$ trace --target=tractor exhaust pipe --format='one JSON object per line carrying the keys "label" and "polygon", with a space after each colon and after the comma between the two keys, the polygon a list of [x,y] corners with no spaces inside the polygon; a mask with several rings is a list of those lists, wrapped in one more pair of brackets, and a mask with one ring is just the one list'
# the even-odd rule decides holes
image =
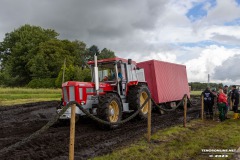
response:
{"label": "tractor exhaust pipe", "polygon": [[97,56],[95,53],[94,58],[94,65],[95,63],[94,70],[94,74],[95,86],[96,94],[99,95],[99,80],[98,76],[99,78],[98,73],[97,60]]}

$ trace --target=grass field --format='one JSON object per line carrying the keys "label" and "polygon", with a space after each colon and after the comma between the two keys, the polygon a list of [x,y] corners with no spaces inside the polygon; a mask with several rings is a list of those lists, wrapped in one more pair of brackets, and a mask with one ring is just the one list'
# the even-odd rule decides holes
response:
{"label": "grass field", "polygon": [[[61,96],[61,89],[39,89],[21,88],[4,88],[0,87],[0,105],[10,105],[27,103],[32,102],[46,101],[55,100],[60,100]],[[191,95],[195,96],[201,94],[201,91],[191,91]]]}
{"label": "grass field", "polygon": [[201,95],[202,91],[191,91],[190,94],[192,95],[196,95],[194,96],[198,95]]}
{"label": "grass field", "polygon": [[[116,160],[127,159],[136,160],[134,159],[144,160],[148,159],[155,160],[159,160],[194,159],[200,160],[213,159],[220,159],[218,158],[209,158],[209,154],[204,154],[201,149],[238,149],[240,146],[240,136],[239,132],[240,128],[240,120],[231,120],[231,119],[224,122],[218,122],[210,120],[205,121],[199,120],[195,120],[187,124],[187,127],[185,128],[180,125],[158,131],[152,135],[152,139],[150,143],[147,142],[145,138],[133,144],[128,147],[119,149],[111,154],[100,157],[93,158],[96,160]],[[227,153],[229,154],[224,154],[225,158],[219,158],[222,159],[231,159],[234,153]]]}
{"label": "grass field", "polygon": [[0,105],[7,105],[20,104],[32,102],[45,101],[56,100],[60,100],[61,96],[61,89],[39,89],[21,88],[0,88]]}

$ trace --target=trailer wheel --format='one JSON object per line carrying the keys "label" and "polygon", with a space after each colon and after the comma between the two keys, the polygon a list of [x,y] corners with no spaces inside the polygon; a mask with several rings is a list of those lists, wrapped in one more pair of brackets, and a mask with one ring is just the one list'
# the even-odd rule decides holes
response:
{"label": "trailer wheel", "polygon": [[[129,103],[129,106],[131,110],[137,111],[142,105],[149,96],[150,98],[150,92],[148,88],[149,87],[142,85],[144,86],[137,86],[130,88],[129,93],[128,99]],[[148,109],[150,107],[149,104],[150,103],[146,103],[144,107],[143,107],[139,113],[139,118],[144,119],[148,118],[147,117]],[[148,100],[151,101],[151,100],[152,99]]]}
{"label": "trailer wheel", "polygon": [[[98,117],[109,122],[117,122],[121,121],[122,115],[122,107],[120,98],[115,94],[113,93],[109,93],[103,96],[99,97],[99,105],[97,111],[97,113]],[[109,126],[103,125],[101,123],[100,127],[109,128]],[[117,125],[113,125],[115,126],[111,126],[110,128],[115,128],[119,126]]]}

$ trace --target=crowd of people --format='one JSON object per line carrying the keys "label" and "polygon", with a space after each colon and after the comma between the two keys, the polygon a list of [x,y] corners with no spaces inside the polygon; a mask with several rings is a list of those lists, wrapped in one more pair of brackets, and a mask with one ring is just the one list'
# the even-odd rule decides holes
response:
{"label": "crowd of people", "polygon": [[202,94],[204,99],[204,111],[207,119],[213,119],[213,107],[215,103],[217,107],[219,112],[219,119],[220,121],[224,121],[225,119],[229,119],[228,116],[228,111],[232,110],[234,112],[233,117],[233,119],[240,119],[238,107],[239,103],[239,92],[236,88],[236,84],[231,87],[231,90],[228,90],[228,86],[226,84],[223,88],[221,87],[220,86],[218,92],[215,92],[213,89],[212,92],[208,86]]}

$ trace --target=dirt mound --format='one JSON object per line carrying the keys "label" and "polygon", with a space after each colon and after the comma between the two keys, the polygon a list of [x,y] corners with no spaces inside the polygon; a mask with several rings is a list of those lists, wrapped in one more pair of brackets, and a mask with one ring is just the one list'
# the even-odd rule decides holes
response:
{"label": "dirt mound", "polygon": [[[75,159],[79,160],[110,153],[117,148],[123,146],[128,145],[143,136],[143,134],[147,132],[147,122],[142,120],[134,120],[127,123],[114,130],[107,131],[99,129],[93,121],[87,118],[82,117],[76,125],[76,130],[75,137],[76,135],[75,148]],[[0,131],[1,131],[0,138],[0,150],[24,139],[45,125],[56,113],[56,107],[59,102],[55,101],[50,102],[34,103],[14,106],[10,107],[0,107],[0,118],[1,122]],[[0,159],[6,159],[23,160],[32,159],[36,160],[41,159],[53,159],[55,160],[68,159],[69,135],[69,125],[61,123],[62,124],[55,125],[38,137],[13,151],[2,155],[0,155]],[[182,123],[183,117],[182,118],[183,112],[174,112],[162,116],[153,113],[152,122],[152,130],[155,131],[175,124]],[[188,119],[192,119],[197,117],[200,111],[196,109],[191,109],[188,114]]]}

